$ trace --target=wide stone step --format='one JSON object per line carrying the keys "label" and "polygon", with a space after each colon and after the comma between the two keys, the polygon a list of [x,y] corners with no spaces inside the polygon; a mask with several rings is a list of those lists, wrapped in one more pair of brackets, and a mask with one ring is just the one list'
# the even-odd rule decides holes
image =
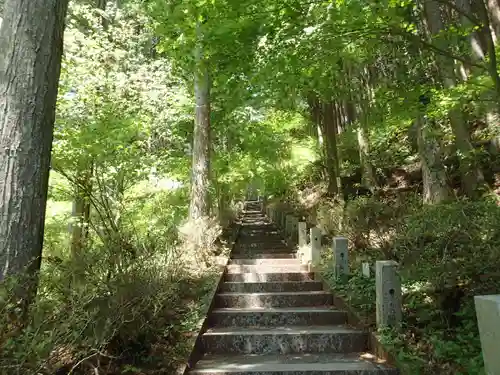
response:
{"label": "wide stone step", "polygon": [[247,265],[231,264],[226,267],[227,273],[266,273],[289,272],[297,272],[308,271],[309,267],[307,265],[303,265],[299,263],[294,264],[275,264]]}
{"label": "wide stone step", "polygon": [[206,353],[215,354],[235,353],[242,354],[261,354],[322,353],[326,352],[343,353],[366,351],[367,347],[368,336],[365,332],[342,326],[285,326],[287,327],[257,328],[246,329],[227,327],[209,329],[202,337],[203,346]]}
{"label": "wide stone step", "polygon": [[310,281],[314,280],[314,273],[308,272],[292,272],[290,273],[226,273],[224,276],[224,281],[237,282],[274,282],[297,281]]}
{"label": "wide stone step", "polygon": [[253,259],[249,258],[235,259],[231,259],[228,264],[235,265],[300,265],[301,263],[299,259],[295,258],[286,257],[284,258],[257,258]]}
{"label": "wide stone step", "polygon": [[210,326],[230,327],[285,326],[332,325],[346,324],[347,320],[347,312],[336,310],[326,307],[296,307],[294,308],[266,308],[262,309],[236,308],[224,308],[214,309],[209,316],[209,322]]}
{"label": "wide stone step", "polygon": [[221,284],[220,292],[247,293],[270,292],[290,292],[313,291],[319,291],[323,289],[323,284],[319,281],[301,281],[297,282],[291,281],[286,282],[225,282]]}
{"label": "wide stone step", "polygon": [[260,252],[238,252],[234,251],[231,255],[233,260],[236,259],[260,259],[267,258],[265,259],[285,258],[296,259],[296,252],[287,251],[281,252],[274,252],[270,253]]}
{"label": "wide stone step", "polygon": [[264,293],[220,293],[215,296],[216,307],[260,308],[270,307],[296,307],[319,306],[325,306],[333,304],[333,299],[332,294],[324,291],[311,291],[307,292],[286,292]]}
{"label": "wide stone step", "polygon": [[215,375],[334,375],[399,375],[399,370],[387,367],[370,354],[359,352],[361,353],[338,354],[334,353],[318,354],[268,355],[210,355],[203,358],[190,373],[192,374]]}
{"label": "wide stone step", "polygon": [[263,257],[260,255],[264,254],[295,253],[297,251],[292,250],[288,247],[272,248],[260,248],[250,249],[240,248],[236,247],[231,255],[233,257],[237,257],[240,255],[244,255],[248,258],[252,258]]}

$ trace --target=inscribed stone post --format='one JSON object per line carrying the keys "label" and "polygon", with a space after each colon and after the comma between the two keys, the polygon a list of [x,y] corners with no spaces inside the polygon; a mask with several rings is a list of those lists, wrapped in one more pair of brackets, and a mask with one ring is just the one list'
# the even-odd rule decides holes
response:
{"label": "inscribed stone post", "polygon": [[334,237],[333,242],[333,251],[335,266],[335,270],[336,278],[339,278],[349,274],[348,255],[348,242],[347,238],[343,237]]}
{"label": "inscribed stone post", "polygon": [[314,264],[318,264],[320,260],[321,256],[321,244],[322,234],[320,229],[316,227],[310,229],[310,246],[308,247],[310,250],[310,254],[308,254],[309,260],[310,261]]}
{"label": "inscribed stone post", "polygon": [[296,244],[298,241],[298,218],[294,216],[292,216],[291,223],[291,229],[290,238],[292,243]]}
{"label": "inscribed stone post", "polygon": [[285,218],[285,236],[288,242],[291,239],[293,222],[293,215],[289,214],[287,214]]}
{"label": "inscribed stone post", "polygon": [[385,327],[383,326],[395,327],[399,326],[402,318],[402,307],[401,284],[398,272],[398,263],[394,261],[377,261],[375,274],[376,280],[376,317],[377,327]]}
{"label": "inscribed stone post", "polygon": [[500,374],[500,300],[500,295],[486,295],[482,296],[475,296],[474,298],[479,331],[483,357],[485,368],[485,373],[488,375],[493,375]]}
{"label": "inscribed stone post", "polygon": [[307,245],[307,223],[303,221],[300,221],[298,224],[298,243],[299,247],[303,247],[303,246]]}
{"label": "inscribed stone post", "polygon": [[365,262],[363,263],[362,264],[362,275],[368,278],[371,276],[370,273],[370,263]]}

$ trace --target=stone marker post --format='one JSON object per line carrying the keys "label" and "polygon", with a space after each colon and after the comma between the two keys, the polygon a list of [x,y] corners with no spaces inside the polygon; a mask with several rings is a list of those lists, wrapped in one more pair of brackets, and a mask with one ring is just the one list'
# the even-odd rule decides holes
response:
{"label": "stone marker post", "polygon": [[287,214],[285,218],[285,235],[287,242],[289,242],[291,238],[292,234],[293,219],[293,215],[289,214]]}
{"label": "stone marker post", "polygon": [[283,211],[281,216],[280,227],[283,232],[285,237],[286,237],[286,215],[285,211]]}
{"label": "stone marker post", "polygon": [[291,241],[294,245],[295,244],[298,242],[298,218],[294,216],[292,216],[291,225],[291,236],[290,234]]}
{"label": "stone marker post", "polygon": [[349,274],[348,255],[348,242],[347,238],[343,237],[334,237],[332,246],[334,255],[335,269],[336,278],[344,277]]}
{"label": "stone marker post", "polygon": [[309,247],[311,249],[310,260],[314,266],[315,265],[318,264],[321,259],[321,229],[314,227],[309,232],[311,236],[311,243]]}
{"label": "stone marker post", "polygon": [[495,375],[500,374],[500,295],[485,295],[474,297],[476,313],[477,318],[483,357],[485,368],[485,373],[488,375]]}
{"label": "stone marker post", "polygon": [[368,278],[371,276],[370,265],[370,263],[364,262],[362,264],[362,275]]}
{"label": "stone marker post", "polygon": [[298,231],[297,235],[298,241],[297,240],[298,246],[298,254],[297,252],[298,257],[301,261],[301,263],[304,258],[305,253],[309,253],[309,251],[307,248],[307,223],[303,221],[299,221],[298,224]]}
{"label": "stone marker post", "polygon": [[298,246],[301,247],[306,246],[307,244],[307,223],[303,221],[300,221],[298,224]]}
{"label": "stone marker post", "polygon": [[393,327],[397,327],[400,325],[402,317],[402,307],[401,284],[398,272],[398,263],[394,261],[377,261],[375,274],[376,280],[376,323],[379,328],[386,326]]}

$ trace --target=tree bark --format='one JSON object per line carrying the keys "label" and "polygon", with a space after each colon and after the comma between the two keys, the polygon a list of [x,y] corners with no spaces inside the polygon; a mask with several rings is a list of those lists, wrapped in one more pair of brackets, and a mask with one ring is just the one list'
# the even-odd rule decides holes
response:
{"label": "tree bark", "polygon": [[442,162],[441,148],[438,142],[435,134],[433,134],[431,124],[425,122],[424,116],[420,115],[416,119],[418,147],[422,167],[423,185],[423,204],[437,204],[451,199],[451,193],[446,180],[446,175],[444,166]]}
{"label": "tree bark", "polygon": [[196,101],[193,143],[192,170],[192,178],[191,195],[189,211],[190,218],[195,220],[202,217],[210,214],[209,194],[210,178],[210,80],[207,62],[204,58],[202,50],[201,35],[196,49],[195,54],[196,63],[194,88]]}
{"label": "tree bark", "polygon": [[322,109],[323,111],[323,118],[322,125],[324,137],[325,155],[325,160],[328,176],[328,192],[332,195],[337,195],[339,192],[339,185],[337,179],[339,177],[338,172],[337,141],[336,143],[336,123],[335,125],[336,115],[335,106],[333,102],[323,103]]}
{"label": "tree bark", "polygon": [[[449,118],[453,133],[455,137],[455,143],[462,156],[460,162],[460,167],[462,183],[462,187],[465,193],[470,197],[476,196],[478,186],[483,180],[483,176],[473,159],[473,152],[474,150],[470,141],[470,136],[462,111],[458,108],[452,108],[449,113]],[[429,30],[432,35],[438,35],[444,28],[439,5],[438,0],[430,0],[425,3],[425,9]],[[456,79],[454,65],[454,61],[447,61],[445,57],[441,55],[436,55],[436,62],[441,80],[445,88],[450,89],[456,86]],[[435,42],[444,50],[448,49],[447,42],[441,39]]]}
{"label": "tree bark", "polygon": [[18,297],[22,301],[24,309],[35,298],[42,252],[49,172],[55,112],[63,46],[64,23],[68,4],[68,0],[7,0],[5,4],[4,17],[0,32],[0,218],[0,279],[13,275],[22,274],[28,278],[28,283]]}

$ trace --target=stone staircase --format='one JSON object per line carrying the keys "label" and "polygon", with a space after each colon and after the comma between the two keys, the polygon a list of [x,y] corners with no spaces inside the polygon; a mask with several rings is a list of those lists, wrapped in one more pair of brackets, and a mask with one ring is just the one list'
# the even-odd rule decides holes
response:
{"label": "stone staircase", "polygon": [[242,227],[222,284],[216,295],[215,307],[208,317],[209,328],[202,336],[204,356],[189,373],[195,375],[380,375],[397,375],[399,371],[381,364],[367,352],[368,334],[347,325],[347,313],[333,308],[331,294],[323,290],[322,283],[314,280],[314,275],[296,259],[293,251],[285,244],[276,227],[269,223],[261,212],[257,202],[249,202],[242,218]]}

